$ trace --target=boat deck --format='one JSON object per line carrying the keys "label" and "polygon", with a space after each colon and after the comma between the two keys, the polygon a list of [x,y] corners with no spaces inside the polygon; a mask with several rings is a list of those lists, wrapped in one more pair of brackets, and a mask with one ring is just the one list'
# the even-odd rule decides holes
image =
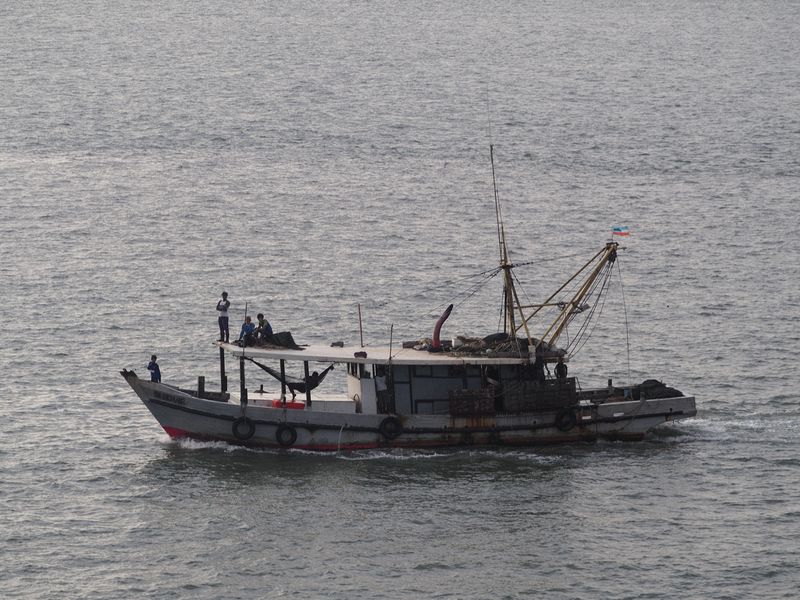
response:
{"label": "boat deck", "polygon": [[254,359],[344,363],[370,364],[385,365],[389,364],[398,365],[501,365],[524,364],[530,361],[527,356],[522,357],[494,356],[490,354],[460,354],[456,351],[446,352],[431,352],[409,348],[381,346],[370,347],[348,346],[341,347],[320,345],[309,345],[297,350],[275,346],[261,346],[241,347],[231,343],[216,342],[214,343],[234,356],[246,356]]}

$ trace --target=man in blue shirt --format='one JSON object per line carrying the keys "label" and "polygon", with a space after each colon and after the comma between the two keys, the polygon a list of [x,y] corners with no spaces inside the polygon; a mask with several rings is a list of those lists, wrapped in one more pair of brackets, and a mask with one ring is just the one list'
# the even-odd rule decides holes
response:
{"label": "man in blue shirt", "polygon": [[238,338],[241,346],[253,345],[254,339],[254,334],[256,327],[252,320],[250,316],[246,316],[245,321],[242,326],[239,338]]}
{"label": "man in blue shirt", "polygon": [[156,361],[157,361],[157,355],[152,355],[149,363],[146,368],[150,371],[151,377],[151,382],[161,382],[161,375],[160,368]]}

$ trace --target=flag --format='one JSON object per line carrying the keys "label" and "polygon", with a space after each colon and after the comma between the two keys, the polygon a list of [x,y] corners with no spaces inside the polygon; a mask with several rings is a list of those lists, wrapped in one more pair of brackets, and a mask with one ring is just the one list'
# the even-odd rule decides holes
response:
{"label": "flag", "polygon": [[612,229],[612,235],[624,236],[628,236],[631,234],[630,233],[627,226],[613,226]]}

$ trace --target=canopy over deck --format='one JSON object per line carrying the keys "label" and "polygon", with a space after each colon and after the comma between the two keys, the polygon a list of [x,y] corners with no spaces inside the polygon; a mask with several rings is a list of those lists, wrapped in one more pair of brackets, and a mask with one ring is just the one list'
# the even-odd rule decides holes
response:
{"label": "canopy over deck", "polygon": [[[257,359],[368,364],[385,365],[389,364],[400,365],[442,365],[500,365],[523,364],[530,362],[528,356],[500,357],[488,355],[459,355],[457,351],[449,352],[428,352],[409,348],[393,347],[390,354],[389,346],[362,347],[356,346],[335,347],[320,345],[309,345],[300,350],[295,350],[286,348],[257,346],[243,348],[234,344],[214,342],[231,355],[238,357],[243,355]],[[356,356],[364,352],[366,356]]]}

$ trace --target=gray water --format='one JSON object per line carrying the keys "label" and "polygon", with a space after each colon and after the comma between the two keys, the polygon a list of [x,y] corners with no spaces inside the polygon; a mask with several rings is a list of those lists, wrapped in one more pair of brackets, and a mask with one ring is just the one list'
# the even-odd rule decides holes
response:
{"label": "gray water", "polygon": [[[0,596],[7,598],[795,598],[800,580],[800,443],[798,180],[800,173],[800,6],[793,2],[380,2],[154,1],[127,2],[41,0],[0,6],[0,247],[3,290],[0,362]],[[488,146],[494,143],[498,185],[514,260],[535,263],[517,271],[530,297],[541,298],[608,239],[611,225],[624,224],[633,232],[619,261],[623,287],[615,286],[593,337],[569,365],[584,385],[655,377],[698,398],[698,417],[655,432],[647,441],[522,450],[371,452],[334,455],[263,451],[169,440],[117,373],[123,367],[142,370],[151,353],[158,353],[165,381],[190,386],[201,373],[217,385],[214,305],[222,288],[232,294],[234,328],[247,310],[265,312],[277,330],[291,330],[299,342],[359,341],[357,306],[361,304],[365,342],[373,344],[428,335],[444,304],[457,301],[444,335],[484,335],[497,329],[499,290],[494,280],[464,302],[465,278],[498,264]]]}

